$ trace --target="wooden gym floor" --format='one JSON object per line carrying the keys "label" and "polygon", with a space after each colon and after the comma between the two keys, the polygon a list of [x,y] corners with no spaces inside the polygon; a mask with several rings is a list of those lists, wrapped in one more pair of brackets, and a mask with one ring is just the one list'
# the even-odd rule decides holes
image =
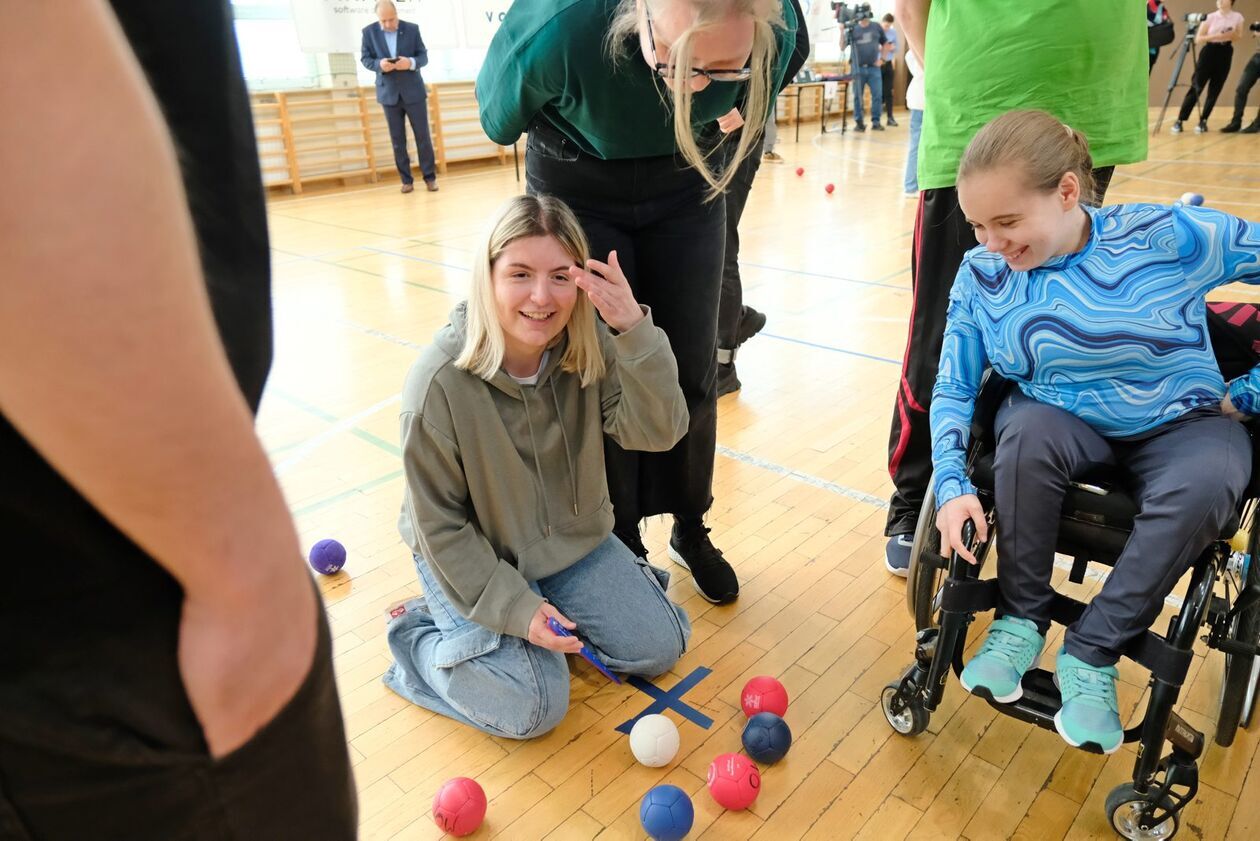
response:
{"label": "wooden gym floor", "polygon": [[[402,491],[396,420],[403,374],[465,292],[472,253],[491,209],[521,189],[508,165],[442,178],[440,193],[400,195],[396,183],[271,202],[277,353],[259,424],[307,546],[333,536],[350,550],[345,574],[320,580],[334,630],[336,667],[359,789],[364,841],[439,837],[428,811],[438,783],[455,775],[476,777],[491,801],[479,838],[644,838],[637,819],[638,800],[651,785],[670,781],[692,794],[697,811],[693,839],[1085,838],[1110,836],[1102,800],[1132,770],[1132,746],[1107,759],[1068,749],[1058,737],[999,715],[952,682],[928,732],[911,740],[893,734],[880,713],[878,693],[912,658],[912,625],[905,608],[904,583],[883,569],[886,442],[910,307],[909,254],[916,201],[901,194],[909,117],[878,134],[819,134],[817,125],[801,125],[800,143],[780,128],[781,165],[763,164],[742,222],[742,269],[746,301],[769,315],[766,329],[745,346],[737,362],[743,391],[721,399],[712,536],[739,572],[743,593],[735,605],[715,608],[696,596],[686,574],[664,554],[669,524],[657,517],[644,530],[653,561],[674,574],[670,595],[686,606],[695,628],[689,652],[657,685],[667,689],[700,665],[714,671],[684,698],[716,722],[708,731],[679,718],[683,750],[666,770],[638,766],[616,727],[651,701],[630,686],[613,686],[579,660],[573,663],[572,708],[556,732],[528,743],[494,739],[409,704],[383,687],[385,610],[392,602],[419,592],[411,561],[394,528]],[[1205,193],[1211,206],[1260,220],[1260,140],[1240,135],[1169,135],[1166,123],[1146,162],[1118,170],[1107,200],[1170,202],[1187,189]],[[756,674],[778,675],[790,691],[794,746],[784,761],[765,769],[762,795],[747,812],[722,812],[703,789],[711,757],[740,748],[739,688]],[[1201,791],[1182,817],[1183,838],[1250,838],[1260,831],[1260,726],[1225,750],[1212,745],[1201,762]],[[1197,659],[1179,711],[1208,732],[1215,716],[1223,657]],[[1122,672],[1121,701],[1132,710],[1144,692],[1145,675],[1130,663]],[[1230,288],[1220,298],[1260,301],[1255,291]]]}

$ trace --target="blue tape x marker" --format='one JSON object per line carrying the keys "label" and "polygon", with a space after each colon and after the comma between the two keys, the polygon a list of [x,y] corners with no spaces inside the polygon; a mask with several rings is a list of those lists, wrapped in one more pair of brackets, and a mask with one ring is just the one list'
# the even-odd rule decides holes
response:
{"label": "blue tape x marker", "polygon": [[683,695],[711,673],[710,668],[698,667],[670,690],[666,691],[635,675],[628,678],[628,683],[656,700],[641,713],[617,727],[616,731],[628,734],[636,722],[645,715],[658,714],[668,708],[674,710],[693,723],[705,729],[712,727],[713,720],[681,700]]}

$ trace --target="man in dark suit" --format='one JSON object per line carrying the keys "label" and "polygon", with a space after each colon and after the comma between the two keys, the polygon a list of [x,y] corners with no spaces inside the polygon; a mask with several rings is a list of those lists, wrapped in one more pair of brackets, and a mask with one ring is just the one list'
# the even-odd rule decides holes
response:
{"label": "man in dark suit", "polygon": [[404,116],[409,119],[415,136],[421,170],[428,192],[437,191],[434,152],[429,129],[426,103],[427,93],[419,70],[428,63],[427,52],[417,24],[400,21],[394,3],[389,0],[382,0],[375,5],[379,23],[369,24],[362,32],[361,62],[366,68],[375,72],[377,100],[382,106],[385,114],[404,193],[412,193],[414,181],[407,149]]}

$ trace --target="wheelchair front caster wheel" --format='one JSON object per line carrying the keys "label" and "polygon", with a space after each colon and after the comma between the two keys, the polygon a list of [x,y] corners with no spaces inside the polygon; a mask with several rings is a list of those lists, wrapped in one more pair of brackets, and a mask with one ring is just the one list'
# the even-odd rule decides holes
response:
{"label": "wheelchair front caster wheel", "polygon": [[1155,826],[1143,827],[1143,815],[1150,803],[1149,797],[1137,793],[1131,783],[1125,783],[1113,789],[1107,798],[1105,806],[1109,822],[1118,835],[1132,841],[1147,841],[1151,839],[1172,839],[1180,828],[1177,813],[1172,811],[1173,800],[1165,795],[1156,806],[1162,818]]}
{"label": "wheelchair front caster wheel", "polygon": [[888,723],[898,733],[905,736],[915,736],[925,731],[929,725],[930,714],[917,697],[904,697],[899,683],[893,683],[886,686],[881,695],[881,707]]}

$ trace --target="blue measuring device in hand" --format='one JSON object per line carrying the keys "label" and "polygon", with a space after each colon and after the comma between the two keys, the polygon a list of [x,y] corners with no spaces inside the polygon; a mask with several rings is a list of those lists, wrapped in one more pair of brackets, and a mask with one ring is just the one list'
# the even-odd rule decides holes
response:
{"label": "blue measuring device in hand", "polygon": [[[584,643],[578,653],[594,666],[603,674],[615,683],[622,684],[621,679],[614,675]],[[547,617],[547,624],[552,632],[560,636],[571,637],[575,636],[553,617]]]}

